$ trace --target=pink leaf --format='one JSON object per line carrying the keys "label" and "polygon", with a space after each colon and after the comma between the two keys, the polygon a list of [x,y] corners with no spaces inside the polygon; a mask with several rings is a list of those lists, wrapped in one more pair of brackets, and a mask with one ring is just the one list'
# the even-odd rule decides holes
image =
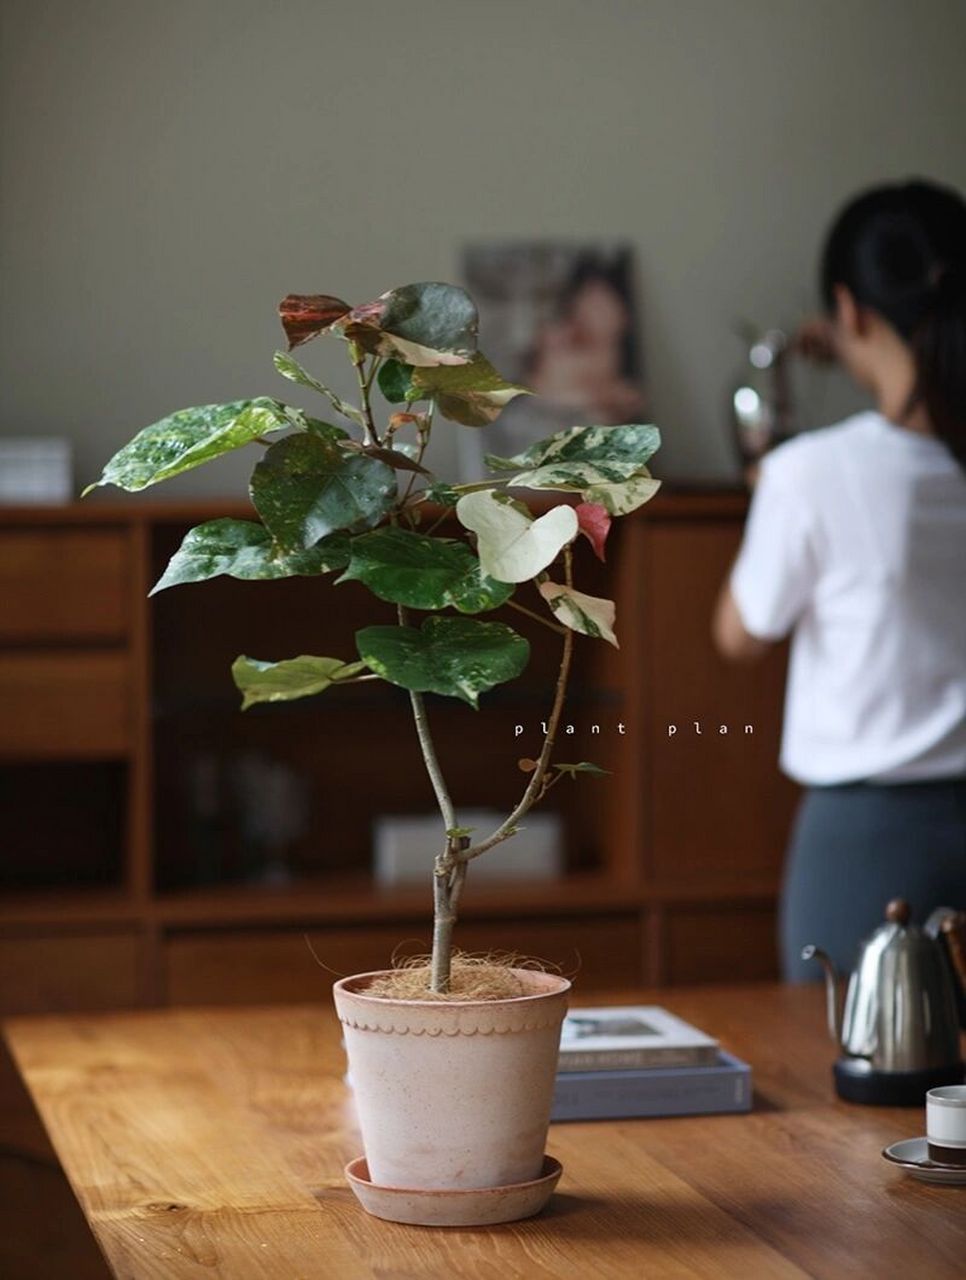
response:
{"label": "pink leaf", "polygon": [[594,503],[581,503],[575,506],[579,529],[589,540],[597,556],[601,561],[605,561],[605,544],[612,522],[611,517],[604,506]]}
{"label": "pink leaf", "polygon": [[329,295],[292,295],[286,296],[279,305],[279,314],[289,342],[289,350],[317,336],[350,311],[350,305]]}

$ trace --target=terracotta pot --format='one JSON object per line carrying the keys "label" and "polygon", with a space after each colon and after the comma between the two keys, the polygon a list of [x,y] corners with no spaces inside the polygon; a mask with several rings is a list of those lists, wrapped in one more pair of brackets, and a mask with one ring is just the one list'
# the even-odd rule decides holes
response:
{"label": "terracotta pot", "polygon": [[343,1030],[357,1112],[371,1181],[385,1188],[460,1190],[499,1187],[527,1182],[541,1176],[562,1024],[571,982],[555,975],[525,970],[513,970],[532,994],[503,1000],[431,1001],[368,996],[364,990],[379,973],[368,973],[345,978],[334,984],[334,999]]}

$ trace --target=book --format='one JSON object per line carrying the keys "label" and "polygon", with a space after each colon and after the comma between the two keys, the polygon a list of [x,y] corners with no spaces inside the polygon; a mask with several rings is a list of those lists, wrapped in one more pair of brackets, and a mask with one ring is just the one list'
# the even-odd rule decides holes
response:
{"label": "book", "polygon": [[551,1122],[749,1112],[752,1104],[752,1073],[748,1064],[720,1049],[714,1065],[585,1072],[565,1072],[557,1074],[550,1118]]}
{"label": "book", "polygon": [[558,1072],[591,1072],[610,1069],[635,1070],[647,1068],[689,1066],[711,1066],[717,1062],[719,1046],[717,1041],[659,1006],[607,1006],[591,1008],[576,1008],[566,1015],[562,1025]]}

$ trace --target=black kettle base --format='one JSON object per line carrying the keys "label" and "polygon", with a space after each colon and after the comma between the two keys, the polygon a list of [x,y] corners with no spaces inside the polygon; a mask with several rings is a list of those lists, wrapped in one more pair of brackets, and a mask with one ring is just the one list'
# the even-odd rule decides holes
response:
{"label": "black kettle base", "polygon": [[837,1095],[844,1100],[868,1105],[925,1107],[925,1093],[933,1088],[954,1084],[962,1084],[966,1078],[966,1064],[961,1062],[943,1068],[907,1072],[874,1070],[862,1059],[839,1058],[832,1067]]}

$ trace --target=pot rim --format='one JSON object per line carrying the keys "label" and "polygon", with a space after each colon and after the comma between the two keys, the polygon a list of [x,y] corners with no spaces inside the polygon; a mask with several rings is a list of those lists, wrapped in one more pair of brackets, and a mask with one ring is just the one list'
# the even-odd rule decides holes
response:
{"label": "pot rim", "polygon": [[375,1006],[412,1007],[438,1009],[494,1008],[537,1001],[566,994],[572,987],[571,980],[545,971],[511,968],[511,972],[518,974],[539,974],[560,984],[552,989],[525,995],[490,999],[440,1000],[370,995],[364,990],[353,990],[347,984],[392,974],[394,970],[377,970],[346,976],[333,983],[333,992],[365,1001]]}

